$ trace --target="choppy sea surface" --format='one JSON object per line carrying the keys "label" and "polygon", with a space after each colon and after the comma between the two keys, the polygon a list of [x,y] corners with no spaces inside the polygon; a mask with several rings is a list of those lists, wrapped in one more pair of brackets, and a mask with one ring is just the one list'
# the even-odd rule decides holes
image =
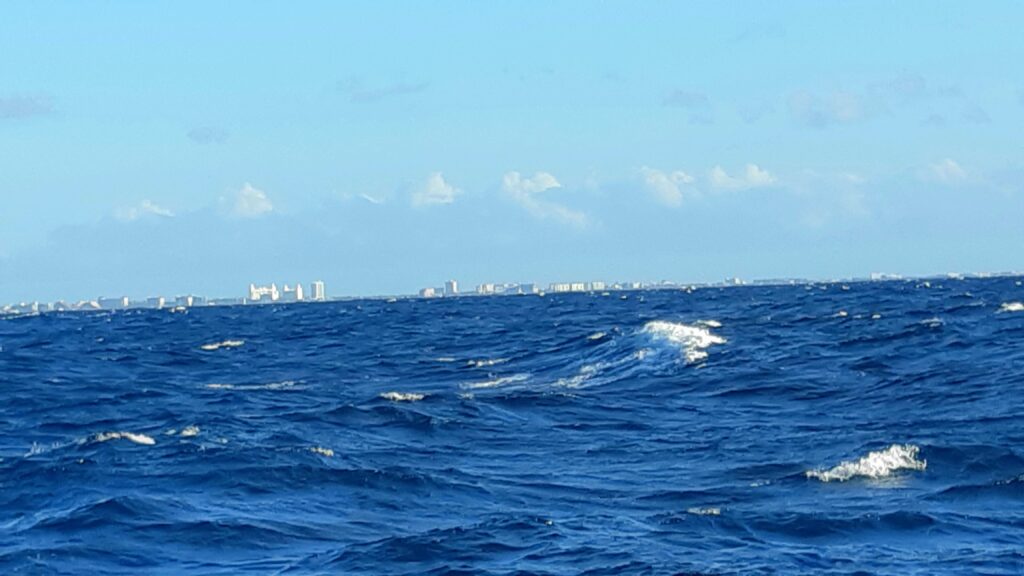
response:
{"label": "choppy sea surface", "polygon": [[913,281],[432,300],[370,300],[304,305],[52,314],[0,321],[0,574],[1023,574],[1024,568],[1024,290],[1018,277],[985,279]]}

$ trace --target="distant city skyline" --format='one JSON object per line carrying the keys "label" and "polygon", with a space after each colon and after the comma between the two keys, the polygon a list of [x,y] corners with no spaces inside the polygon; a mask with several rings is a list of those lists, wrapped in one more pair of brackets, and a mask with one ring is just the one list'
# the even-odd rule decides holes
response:
{"label": "distant city skyline", "polygon": [[1019,149],[1024,107],[1024,44],[1017,29],[1024,13],[1021,2],[862,2],[682,3],[471,3],[443,1],[427,3],[313,1],[296,6],[193,1],[128,3],[103,11],[88,3],[12,3],[0,19],[0,302],[93,298],[119,294],[231,294],[241,277],[322,278],[338,295],[406,294],[455,276],[465,288],[503,280],[538,283],[609,278],[711,282],[727,277],[855,277],[881,271],[918,275],[1024,269],[1024,162]]}

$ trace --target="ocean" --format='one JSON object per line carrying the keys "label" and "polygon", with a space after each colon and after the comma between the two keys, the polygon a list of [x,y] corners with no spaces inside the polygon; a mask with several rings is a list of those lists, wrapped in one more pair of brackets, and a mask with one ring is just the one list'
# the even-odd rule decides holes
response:
{"label": "ocean", "polygon": [[1019,277],[996,277],[473,298],[364,300],[310,304],[46,314],[0,321],[0,572],[7,574],[904,574],[1024,574],[1024,288]]}

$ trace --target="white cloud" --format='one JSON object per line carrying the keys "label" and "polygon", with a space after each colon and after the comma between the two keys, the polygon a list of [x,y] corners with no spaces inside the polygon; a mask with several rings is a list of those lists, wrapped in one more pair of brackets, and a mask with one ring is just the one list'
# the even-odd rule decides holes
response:
{"label": "white cloud", "polygon": [[770,186],[776,183],[777,179],[770,173],[766,170],[762,169],[755,164],[747,164],[744,173],[739,176],[731,176],[720,166],[716,166],[710,171],[709,179],[712,186],[716,188],[730,190],[742,190],[760,187]]}
{"label": "white cloud", "polygon": [[462,192],[445,180],[441,172],[434,172],[428,177],[426,181],[414,190],[412,196],[412,206],[422,206],[442,204],[450,204],[454,202],[455,197]]}
{"label": "white cloud", "polygon": [[505,174],[503,178],[503,191],[536,218],[545,219],[553,219],[578,228],[585,228],[588,223],[588,218],[584,213],[553,202],[538,198],[537,195],[551,189],[561,188],[561,185],[554,176],[546,172],[536,172],[533,177],[524,177],[518,172],[513,171]]}
{"label": "white cloud", "polygon": [[252,186],[250,183],[245,183],[241,190],[238,191],[231,213],[235,216],[243,218],[252,218],[259,217],[273,211],[273,205],[265,192]]}
{"label": "white cloud", "polygon": [[927,169],[924,174],[925,179],[938,182],[944,184],[953,184],[961,182],[967,179],[967,171],[956,162],[949,157],[939,162],[931,165]]}
{"label": "white cloud", "polygon": [[684,195],[684,189],[695,182],[695,178],[683,171],[674,171],[669,173],[643,166],[641,170],[645,183],[656,199],[666,206],[677,207],[682,204],[685,195],[694,195],[695,191],[689,189]]}
{"label": "white cloud", "polygon": [[175,215],[172,211],[164,207],[160,206],[149,200],[144,200],[137,206],[118,208],[115,212],[115,217],[119,220],[127,222],[134,221],[146,216],[155,216],[169,218]]}
{"label": "white cloud", "polygon": [[383,198],[377,198],[365,193],[360,193],[359,197],[368,202],[375,205],[381,205],[385,202]]}

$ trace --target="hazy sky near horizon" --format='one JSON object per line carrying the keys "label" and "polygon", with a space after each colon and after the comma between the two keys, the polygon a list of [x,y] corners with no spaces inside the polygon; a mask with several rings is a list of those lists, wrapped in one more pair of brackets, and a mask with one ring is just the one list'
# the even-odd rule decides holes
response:
{"label": "hazy sky near horizon", "polygon": [[913,274],[1024,269],[1024,41],[1019,29],[1024,13],[1020,2],[374,2],[351,2],[11,2],[0,8],[0,301],[78,299],[109,295],[242,295],[248,283],[325,280],[332,295],[406,293],[456,277],[467,286],[484,281],[653,280],[707,281],[727,277],[850,277],[877,271]]}

